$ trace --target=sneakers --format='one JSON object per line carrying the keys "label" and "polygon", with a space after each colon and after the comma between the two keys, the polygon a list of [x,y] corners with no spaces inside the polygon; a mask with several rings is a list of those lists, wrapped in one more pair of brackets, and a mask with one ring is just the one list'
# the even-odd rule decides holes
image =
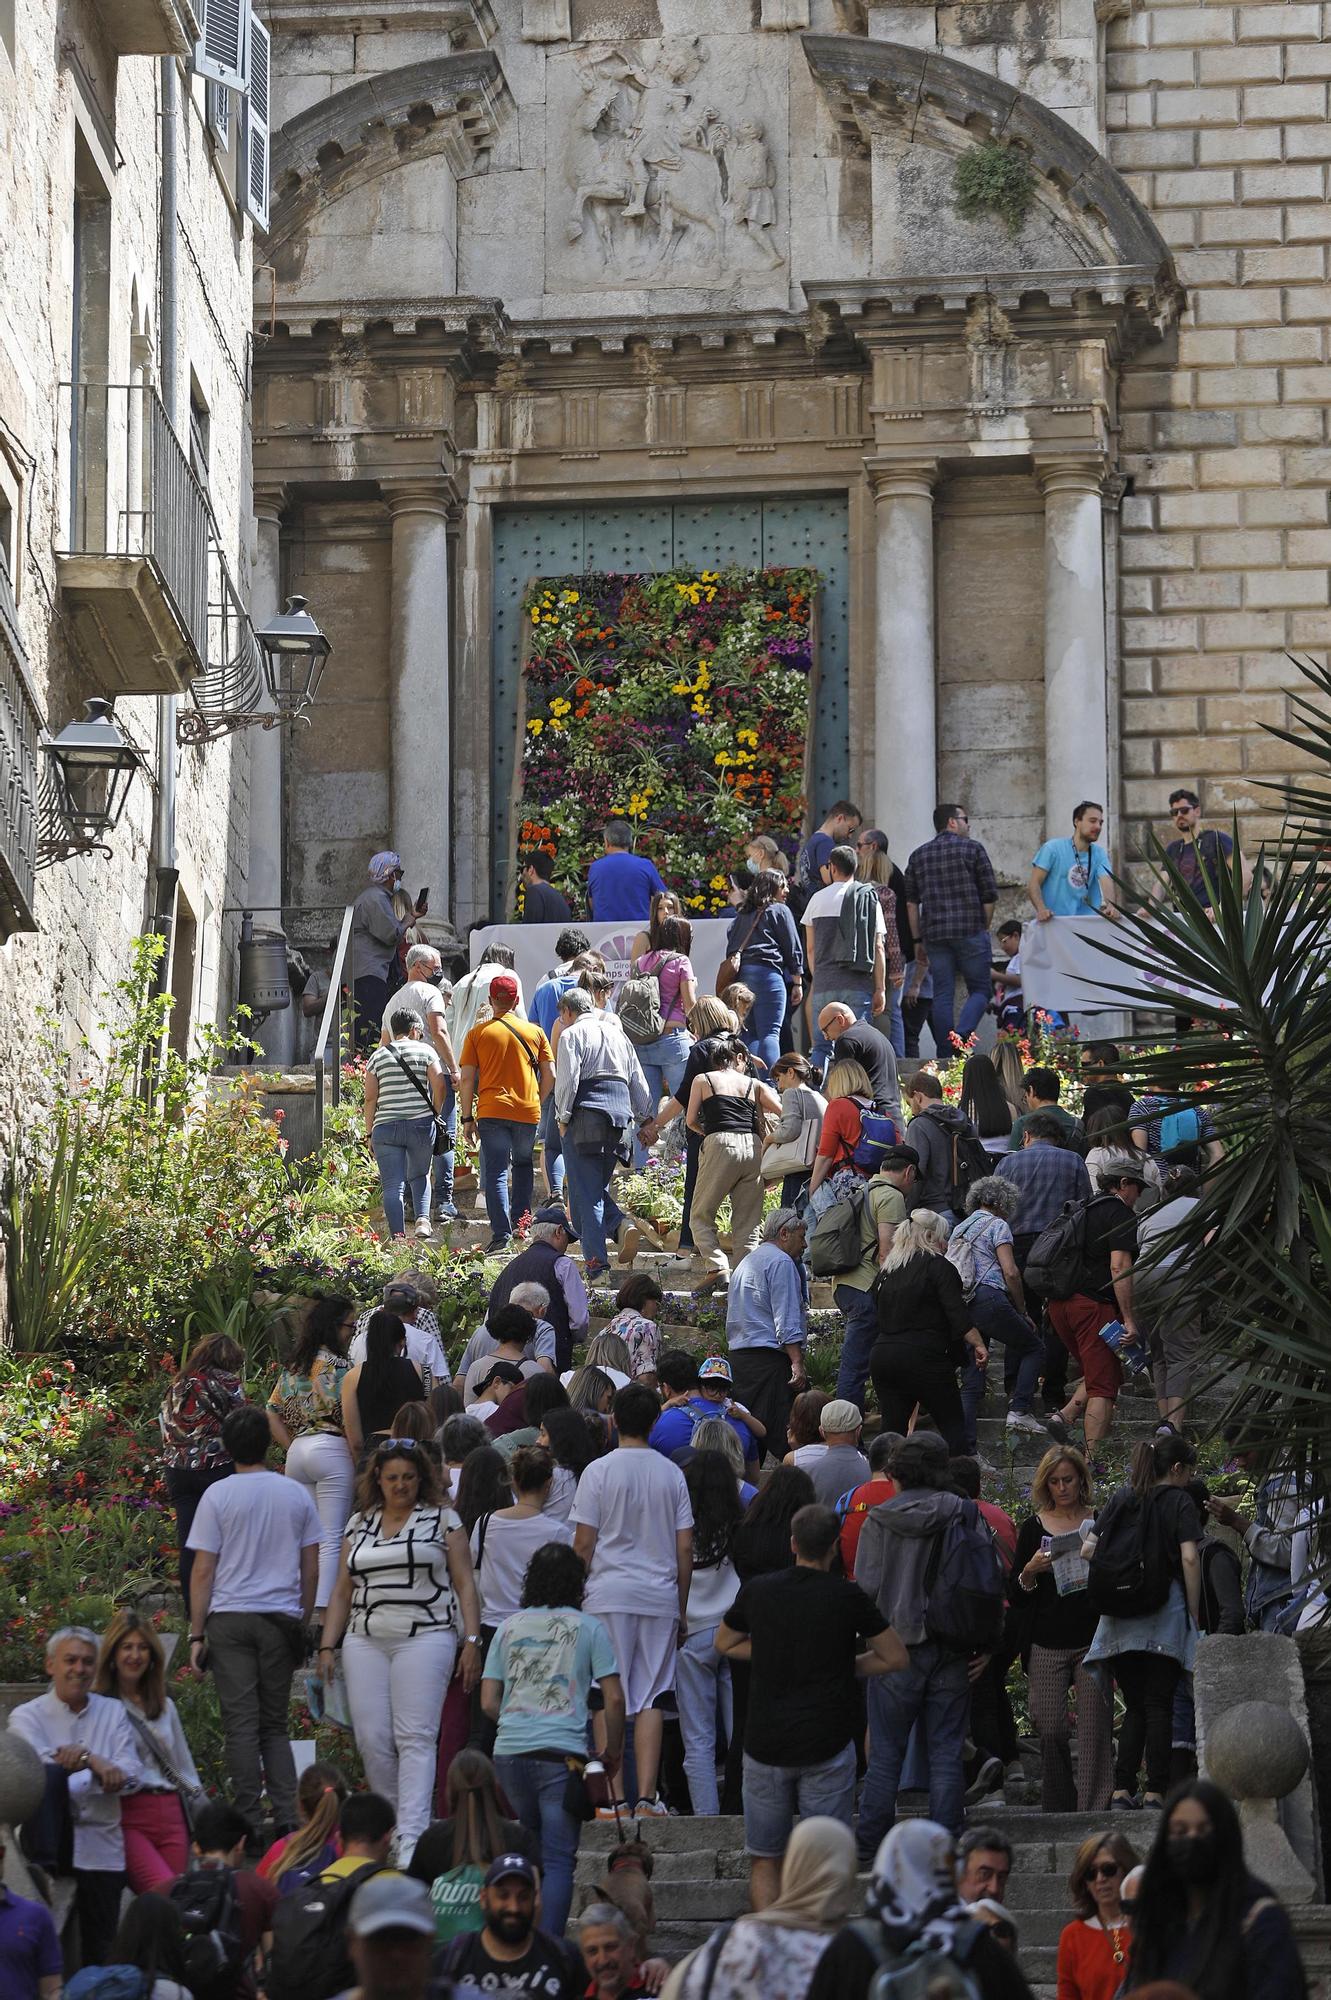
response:
{"label": "sneakers", "polygon": [[658,1797],[650,1799],[643,1798],[638,1800],[633,1816],[636,1818],[669,1816],[669,1808]]}
{"label": "sneakers", "polygon": [[616,1821],[626,1816],[628,1810],[625,1804],[621,1803],[600,1806],[595,1809],[595,1820],[610,1822]]}
{"label": "sneakers", "polygon": [[431,1239],[433,1232],[432,1225],[427,1215],[423,1216],[416,1223],[414,1227],[414,1233],[417,1238],[424,1239]]}
{"label": "sneakers", "polygon": [[1141,1810],[1140,1802],[1135,1795],[1117,1791],[1111,1795],[1109,1806],[1110,1811],[1137,1811]]}
{"label": "sneakers", "polygon": [[483,1255],[500,1255],[507,1254],[509,1249],[509,1239],[492,1238],[485,1246]]}
{"label": "sneakers", "polygon": [[974,1804],[1001,1788],[1004,1782],[1004,1768],[1000,1758],[991,1755],[984,1757],[974,1778],[966,1789],[964,1802],[968,1805]]}
{"label": "sneakers", "polygon": [[438,1224],[443,1225],[458,1219],[459,1212],[455,1204],[449,1203],[437,1204],[434,1210],[434,1221]]}
{"label": "sneakers", "polygon": [[617,1260],[619,1265],[624,1268],[632,1267],[641,1243],[641,1233],[632,1218],[626,1215],[621,1222],[616,1237],[618,1247]]}
{"label": "sneakers", "polygon": [[1005,1427],[1008,1432],[1044,1437],[1047,1433],[1048,1426],[1028,1412],[1019,1412],[1015,1410],[1008,1410]]}

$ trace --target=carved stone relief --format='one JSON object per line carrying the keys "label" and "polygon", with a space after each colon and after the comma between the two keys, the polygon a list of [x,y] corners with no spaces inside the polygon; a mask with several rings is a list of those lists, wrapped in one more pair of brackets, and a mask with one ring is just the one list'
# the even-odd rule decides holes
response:
{"label": "carved stone relief", "polygon": [[591,45],[549,62],[547,133],[553,162],[548,181],[548,291],[709,286],[766,279],[785,265],[788,226],[782,168],[769,137],[778,128],[766,89],[752,68],[715,60],[713,48],[697,36]]}

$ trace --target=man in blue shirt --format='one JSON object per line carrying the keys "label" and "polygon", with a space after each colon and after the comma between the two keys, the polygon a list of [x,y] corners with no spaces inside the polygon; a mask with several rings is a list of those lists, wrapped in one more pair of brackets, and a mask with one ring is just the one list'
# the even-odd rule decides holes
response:
{"label": "man in blue shirt", "polygon": [[1082,801],[1073,811],[1073,837],[1046,840],[1034,855],[1027,890],[1039,923],[1061,916],[1081,916],[1100,912],[1116,922],[1120,912],[1105,896],[1102,885],[1110,876],[1110,858],[1098,839],[1104,823],[1104,808],[1096,802]]}
{"label": "man in blue shirt", "polygon": [[[58,2000],[62,1989],[62,1956],[52,1916],[43,1903],[17,1896],[0,1883],[0,1990],[7,2000]],[[4,1860],[4,1847],[0,1844],[0,1869]]]}
{"label": "man in blue shirt", "polygon": [[590,865],[588,877],[588,890],[593,921],[599,924],[618,922],[646,925],[649,920],[652,895],[664,892],[666,887],[653,863],[647,858],[630,851],[634,833],[628,822],[614,819],[604,829],[605,853]]}
{"label": "man in blue shirt", "polygon": [[806,1224],[795,1209],[779,1208],[766,1218],[760,1245],[737,1265],[730,1280],[727,1305],[726,1332],[738,1401],[764,1426],[766,1447],[779,1459],[783,1452],[792,1396],[809,1386],[804,1359],[807,1336],[806,1292],[802,1264],[806,1240]]}
{"label": "man in blue shirt", "polygon": [[836,801],[828,810],[822,823],[808,837],[798,852],[795,871],[797,881],[812,894],[822,886],[821,870],[835,846],[852,843],[862,823],[862,814],[854,803],[845,799]]}

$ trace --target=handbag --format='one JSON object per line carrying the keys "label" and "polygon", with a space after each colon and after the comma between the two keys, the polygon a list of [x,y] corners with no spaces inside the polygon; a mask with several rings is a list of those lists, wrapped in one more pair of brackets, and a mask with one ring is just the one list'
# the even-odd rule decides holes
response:
{"label": "handbag", "polygon": [[716,991],[719,996],[730,986],[740,980],[742,955],[753,935],[763,914],[761,908],[754,915],[748,930],[734,953],[729,953],[720,961],[716,981]]}
{"label": "handbag", "polygon": [[168,1780],[180,1799],[187,1822],[192,1829],[198,1813],[210,1802],[207,1790],[201,1785],[192,1785],[185,1780],[166,1751],[162,1747],[144,1719],[127,1704],[122,1704],[126,1715],[139,1736],[141,1745],[148,1753]]}
{"label": "handbag", "polygon": [[388,1051],[426,1104],[433,1122],[432,1155],[437,1156],[452,1150],[452,1143],[445,1124],[437,1113],[431,1096],[415,1073],[390,1044]]}
{"label": "handbag", "polygon": [[798,1136],[767,1150],[762,1156],[761,1170],[764,1180],[773,1180],[810,1171],[816,1158],[820,1131],[820,1119],[815,1115],[805,1115]]}

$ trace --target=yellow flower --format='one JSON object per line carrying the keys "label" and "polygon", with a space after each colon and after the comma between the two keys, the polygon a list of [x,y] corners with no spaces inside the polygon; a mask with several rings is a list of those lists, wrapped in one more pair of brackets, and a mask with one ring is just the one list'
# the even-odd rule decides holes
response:
{"label": "yellow flower", "polygon": [[700,664],[696,686],[703,688],[710,686],[711,677],[709,669],[705,662]]}
{"label": "yellow flower", "polygon": [[747,744],[752,748],[756,749],[758,741],[757,731],[751,728],[745,728],[737,732],[737,741],[742,744]]}
{"label": "yellow flower", "polygon": [[692,705],[693,713],[704,716],[710,713],[710,705],[704,700],[702,696],[697,696]]}
{"label": "yellow flower", "polygon": [[724,769],[729,768],[735,763],[735,759],[728,753],[720,750],[714,757],[714,764],[718,767]]}
{"label": "yellow flower", "polygon": [[573,590],[565,590],[562,594],[562,602],[566,604],[573,604],[580,602],[580,593]]}
{"label": "yellow flower", "polygon": [[562,719],[552,717],[550,721],[549,726],[552,731],[562,731],[566,728],[566,724]]}
{"label": "yellow flower", "polygon": [[565,716],[571,712],[572,705],[567,699],[560,697],[551,701],[551,713],[556,716]]}
{"label": "yellow flower", "polygon": [[542,719],[538,717],[531,720],[527,725],[528,731],[534,735],[539,735],[542,731],[545,725]]}
{"label": "yellow flower", "polygon": [[724,891],[727,886],[726,876],[718,874],[711,878],[709,886],[715,891]]}
{"label": "yellow flower", "polygon": [[[701,580],[704,584],[715,583],[719,580],[719,572],[711,571],[703,571],[701,574]],[[724,880],[718,885],[713,886],[725,887]]]}
{"label": "yellow flower", "polygon": [[705,898],[700,895],[691,897],[685,899],[686,907],[693,909],[701,909],[705,907]]}
{"label": "yellow flower", "polygon": [[532,625],[539,625],[541,619],[540,610],[534,606],[530,614]]}
{"label": "yellow flower", "polygon": [[680,681],[673,684],[671,690],[673,694],[680,695],[689,694],[693,692],[692,684],[685,681]]}

